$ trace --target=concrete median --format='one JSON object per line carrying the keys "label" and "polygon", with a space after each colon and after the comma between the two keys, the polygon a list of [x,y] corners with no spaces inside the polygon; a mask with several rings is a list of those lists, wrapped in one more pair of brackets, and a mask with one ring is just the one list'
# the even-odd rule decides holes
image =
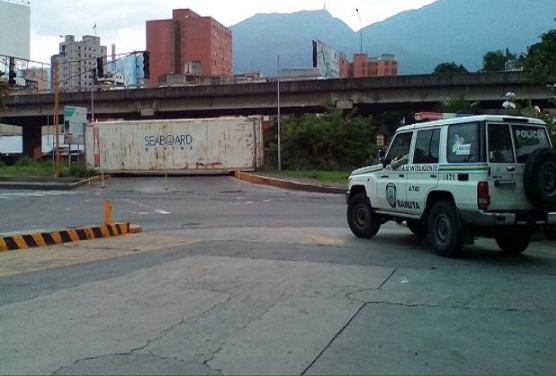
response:
{"label": "concrete median", "polygon": [[286,189],[320,193],[341,194],[345,194],[347,188],[341,187],[336,187],[305,183],[289,180],[280,179],[237,171],[235,171],[234,176],[236,179],[256,184],[275,186]]}
{"label": "concrete median", "polygon": [[128,234],[141,232],[141,227],[137,225],[131,225],[128,223],[110,223],[104,225],[44,232],[38,232],[22,234],[0,235],[0,252],[15,250],[20,250],[43,246],[47,246],[71,242],[75,242],[79,241],[110,237]]}

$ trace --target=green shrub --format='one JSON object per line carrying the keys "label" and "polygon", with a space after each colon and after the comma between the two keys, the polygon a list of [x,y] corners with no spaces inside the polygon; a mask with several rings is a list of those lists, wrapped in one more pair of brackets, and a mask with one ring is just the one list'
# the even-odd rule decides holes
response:
{"label": "green shrub", "polygon": [[96,175],[96,173],[94,170],[88,169],[82,164],[72,164],[70,168],[65,168],[61,171],[63,176],[72,177],[76,177],[80,178],[89,177]]}
{"label": "green shrub", "polygon": [[[282,148],[282,165],[284,169],[293,170],[348,170],[365,165],[373,158],[376,150],[375,142],[370,138],[373,130],[372,119],[352,115],[345,117],[341,110],[333,109],[328,109],[326,113],[317,115],[312,114],[294,117],[285,121],[281,137]],[[277,145],[271,143],[271,155],[277,154]]]}
{"label": "green shrub", "polygon": [[32,167],[30,166],[36,167],[40,164],[31,158],[27,157],[21,157],[23,158],[19,158],[14,164],[15,167]]}
{"label": "green shrub", "polygon": [[[0,175],[9,176],[29,176],[50,177],[54,176],[55,166],[51,160],[46,160],[38,162],[28,157],[17,159],[13,166],[8,166],[1,162],[0,163]],[[95,176],[96,172],[93,170],[87,169],[84,163],[80,162],[72,162],[71,168],[67,166],[67,160],[63,160],[60,169],[60,177],[75,177],[79,178]]]}

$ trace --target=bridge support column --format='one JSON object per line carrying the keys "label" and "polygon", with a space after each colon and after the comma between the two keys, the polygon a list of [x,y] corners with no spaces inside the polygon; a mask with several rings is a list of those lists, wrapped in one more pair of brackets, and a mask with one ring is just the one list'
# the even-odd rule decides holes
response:
{"label": "bridge support column", "polygon": [[23,140],[23,155],[31,158],[36,161],[40,161],[42,157],[42,131],[41,127],[31,126],[23,126],[22,138]]}

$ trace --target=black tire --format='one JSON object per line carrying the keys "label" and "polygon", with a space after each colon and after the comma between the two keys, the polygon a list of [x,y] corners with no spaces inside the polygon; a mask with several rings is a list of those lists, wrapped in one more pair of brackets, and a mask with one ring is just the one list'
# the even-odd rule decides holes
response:
{"label": "black tire", "polygon": [[428,233],[428,225],[425,223],[421,221],[415,220],[407,220],[406,222],[409,229],[414,235],[419,236],[426,236]]}
{"label": "black tire", "polygon": [[352,233],[358,237],[363,238],[371,238],[375,236],[379,230],[381,225],[381,217],[373,212],[370,203],[365,193],[358,193],[349,200],[347,211],[347,220]]}
{"label": "black tire", "polygon": [[443,200],[436,203],[433,207],[430,214],[428,224],[431,244],[436,253],[440,256],[445,257],[456,257],[460,255],[463,242],[462,232],[458,213],[454,204],[450,201]]}
{"label": "black tire", "polygon": [[545,148],[537,150],[530,155],[526,162],[524,172],[524,188],[527,196],[531,203],[537,208],[543,210],[552,210],[556,208],[556,151],[549,148]]}
{"label": "black tire", "polygon": [[531,238],[531,231],[525,226],[503,226],[495,229],[495,238],[498,245],[503,252],[509,255],[518,255],[525,251],[529,246]]}

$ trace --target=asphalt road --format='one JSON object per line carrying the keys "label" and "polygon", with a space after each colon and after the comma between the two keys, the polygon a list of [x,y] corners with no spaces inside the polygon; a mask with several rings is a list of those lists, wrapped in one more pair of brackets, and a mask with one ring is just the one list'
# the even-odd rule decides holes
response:
{"label": "asphalt road", "polygon": [[145,233],[30,250],[0,253],[0,374],[195,374],[349,374],[392,373],[429,374],[478,373],[515,374],[554,373],[556,369],[556,258],[554,242],[536,241],[519,258],[504,257],[491,239],[479,239],[460,260],[444,259],[432,254],[426,238],[414,237],[406,227],[387,223],[372,241],[353,238],[346,225],[344,196],[290,191],[247,183],[223,177],[135,178],[121,178],[67,192],[0,191],[0,232],[62,228],[102,223],[104,200],[112,200],[114,220],[141,224]]}

